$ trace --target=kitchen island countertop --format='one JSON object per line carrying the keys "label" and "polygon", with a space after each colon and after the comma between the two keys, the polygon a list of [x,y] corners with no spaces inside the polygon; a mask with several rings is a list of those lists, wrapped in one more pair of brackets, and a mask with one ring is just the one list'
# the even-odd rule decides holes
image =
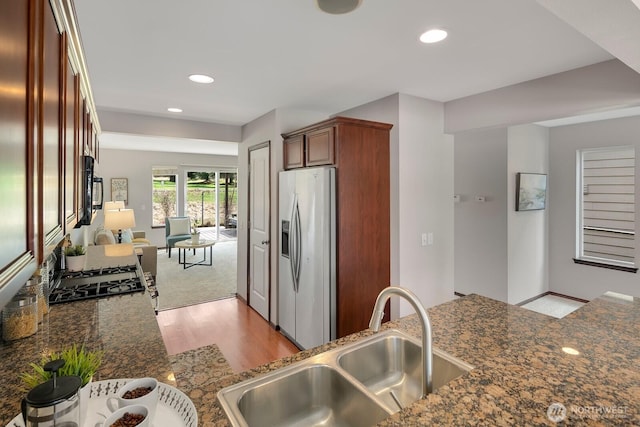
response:
{"label": "kitchen island countertop", "polygon": [[[563,319],[557,319],[477,295],[470,295],[429,309],[435,346],[475,366],[473,370],[381,422],[379,426],[443,425],[556,425],[547,417],[547,410],[552,403],[562,403],[567,411],[568,425],[640,425],[640,299],[606,293]],[[192,399],[197,408],[200,427],[230,425],[216,398],[216,393],[222,388],[263,374],[373,334],[369,329],[241,373],[233,373],[218,352],[205,348],[168,357],[148,297],[142,293],[54,306],[46,325],[36,336],[0,346],[1,370],[6,385],[0,390],[0,418],[2,427],[17,414],[20,397],[15,370],[24,371],[30,361],[38,360],[39,351],[84,340],[88,347],[105,349],[105,361],[96,379],[154,376],[161,381],[178,387]],[[416,337],[420,336],[420,325],[415,314],[385,324],[383,328],[399,329]],[[562,346],[579,350],[579,356],[563,353]]]}
{"label": "kitchen island countertop", "polygon": [[[467,425],[484,425],[491,426],[556,425],[546,414],[552,403],[561,403],[566,409],[566,424],[571,425],[640,425],[640,337],[637,320],[640,313],[640,298],[621,299],[607,294],[595,300],[563,319],[558,319],[477,295],[470,295],[429,309],[435,346],[473,365],[476,368],[381,422],[378,426]],[[373,334],[369,329],[314,349],[303,352],[239,374],[225,377],[200,392],[212,397],[219,389]],[[223,426],[229,424],[217,400],[201,410],[201,426]],[[388,323],[383,327],[402,330],[418,338],[421,332],[417,316],[411,315]],[[564,346],[580,351],[580,355],[571,355],[561,351]]]}

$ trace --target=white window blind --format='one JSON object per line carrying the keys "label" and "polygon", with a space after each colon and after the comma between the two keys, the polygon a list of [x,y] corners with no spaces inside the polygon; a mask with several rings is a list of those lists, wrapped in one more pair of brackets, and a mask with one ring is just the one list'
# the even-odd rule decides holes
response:
{"label": "white window blind", "polygon": [[635,250],[635,151],[633,147],[586,150],[581,152],[581,178],[580,187],[582,195],[579,205],[580,237],[578,258],[600,262],[620,264],[633,266],[635,262],[634,256]]}

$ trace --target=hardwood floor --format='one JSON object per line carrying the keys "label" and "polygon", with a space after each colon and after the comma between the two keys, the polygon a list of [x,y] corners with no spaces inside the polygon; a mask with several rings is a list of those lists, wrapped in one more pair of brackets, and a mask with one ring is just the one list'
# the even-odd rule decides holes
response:
{"label": "hardwood floor", "polygon": [[222,352],[233,370],[240,372],[298,352],[298,348],[276,330],[256,312],[241,300],[235,297],[171,310],[160,311],[156,317],[168,354],[172,355],[211,344],[216,344]]}

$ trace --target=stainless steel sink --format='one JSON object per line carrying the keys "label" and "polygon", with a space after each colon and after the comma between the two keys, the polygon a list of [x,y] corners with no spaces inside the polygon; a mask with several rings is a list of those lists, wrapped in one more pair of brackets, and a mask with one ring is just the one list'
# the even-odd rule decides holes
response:
{"label": "stainless steel sink", "polygon": [[[233,426],[369,426],[375,424],[417,400],[421,394],[421,347],[416,340],[397,330],[390,330],[369,337],[358,342],[334,349],[267,374],[219,390],[218,399]],[[433,354],[433,390],[463,374],[474,367],[435,348]]]}
{"label": "stainless steel sink", "polygon": [[[421,385],[422,375],[421,346],[407,337],[396,334],[375,336],[372,339],[363,341],[341,352],[337,359],[339,366],[355,378],[384,402],[385,406],[395,412],[414,402],[420,398],[422,391]],[[433,391],[474,368],[462,361],[437,349],[433,349]]]}
{"label": "stainless steel sink", "polygon": [[325,426],[330,425],[343,426],[371,426],[387,417],[388,413],[384,410],[363,391],[334,369],[326,365],[304,365],[285,374],[276,376],[257,383],[245,390],[239,389],[236,394],[238,411],[249,426]]}

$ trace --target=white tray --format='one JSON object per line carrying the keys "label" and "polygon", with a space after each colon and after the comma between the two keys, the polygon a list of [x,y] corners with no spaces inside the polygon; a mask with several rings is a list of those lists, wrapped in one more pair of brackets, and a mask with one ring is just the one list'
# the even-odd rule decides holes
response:
{"label": "white tray", "polygon": [[[164,383],[158,382],[159,399],[153,427],[198,427],[197,413],[192,401],[182,392],[174,387]],[[120,387],[131,379],[112,379],[101,381],[92,382],[86,419],[83,427],[94,427],[97,423],[104,422],[105,418],[98,414],[101,413],[107,416],[111,413],[106,405],[107,398],[114,395]],[[21,413],[13,419],[6,427],[25,427]]]}

